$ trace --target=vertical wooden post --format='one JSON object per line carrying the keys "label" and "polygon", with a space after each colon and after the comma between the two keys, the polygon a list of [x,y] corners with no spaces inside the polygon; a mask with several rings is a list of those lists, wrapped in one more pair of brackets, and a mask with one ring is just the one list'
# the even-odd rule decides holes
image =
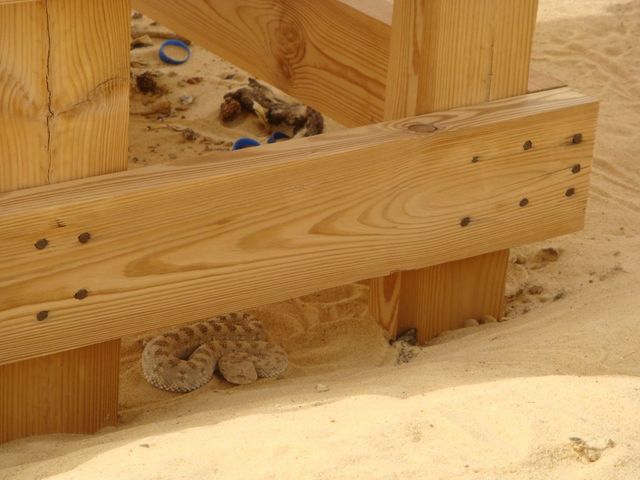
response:
{"label": "vertical wooden post", "polygon": [[[527,93],[530,57],[537,12],[537,0],[395,0],[392,27],[391,53],[386,94],[385,116],[388,120],[495,100]],[[475,258],[371,280],[371,310],[391,338],[404,329],[417,327],[419,340],[423,342],[444,330],[461,327],[466,318],[489,314],[498,317],[502,314],[504,288],[508,251],[499,251]]]}
{"label": "vertical wooden post", "polygon": [[[127,167],[129,87],[130,0],[42,0],[0,5],[0,193],[8,191],[123,170]],[[55,433],[89,433],[117,422],[118,373],[120,340],[108,342],[58,354],[0,366],[0,443],[29,435]],[[71,228],[64,219],[51,219],[61,228],[69,228],[68,242],[78,242],[77,237],[81,232]],[[34,245],[34,256],[40,252]],[[41,321],[56,321],[52,317]],[[34,311],[33,321],[38,322]]]}

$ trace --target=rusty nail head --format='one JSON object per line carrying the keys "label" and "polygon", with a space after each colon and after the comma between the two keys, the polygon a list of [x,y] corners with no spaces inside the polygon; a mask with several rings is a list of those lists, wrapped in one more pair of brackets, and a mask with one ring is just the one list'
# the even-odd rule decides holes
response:
{"label": "rusty nail head", "polygon": [[523,147],[525,151],[533,148],[533,144],[531,140],[527,140],[524,144]]}
{"label": "rusty nail head", "polygon": [[529,202],[528,198],[524,198],[519,202],[520,207],[526,207],[529,203]]}
{"label": "rusty nail head", "polygon": [[581,165],[579,164],[575,164],[572,168],[572,173],[576,174],[580,172],[581,170]]}
{"label": "rusty nail head", "polygon": [[572,139],[572,143],[574,144],[578,144],[582,143],[583,139],[583,135],[580,133],[576,133],[578,134],[573,135]]}
{"label": "rusty nail head", "polygon": [[478,163],[480,161],[480,157],[478,156],[474,156],[471,161],[473,163]]}
{"label": "rusty nail head", "polygon": [[87,232],[85,232],[78,236],[78,241],[83,244],[84,244],[90,241],[91,239],[91,234]]}
{"label": "rusty nail head", "polygon": [[49,241],[48,240],[43,238],[43,239],[38,240],[34,245],[37,249],[41,250],[47,247],[49,243]]}
{"label": "rusty nail head", "polygon": [[569,197],[573,196],[575,194],[575,190],[572,186],[572,188],[567,189],[565,193],[566,196]]}
{"label": "rusty nail head", "polygon": [[44,310],[37,313],[37,317],[36,317],[38,321],[43,321],[47,319],[49,314],[49,312],[45,310]]}
{"label": "rusty nail head", "polygon": [[463,228],[464,227],[468,226],[471,222],[471,218],[469,217],[465,217],[461,220],[460,224]]}
{"label": "rusty nail head", "polygon": [[89,294],[88,290],[84,289],[81,289],[74,294],[74,298],[78,299],[76,300],[81,300],[85,299],[88,295]]}

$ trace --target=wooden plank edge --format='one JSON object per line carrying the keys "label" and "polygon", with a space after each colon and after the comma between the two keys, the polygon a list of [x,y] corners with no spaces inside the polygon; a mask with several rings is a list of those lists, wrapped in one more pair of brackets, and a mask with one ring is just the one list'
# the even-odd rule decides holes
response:
{"label": "wooden plank edge", "polygon": [[[472,108],[457,109],[457,115],[450,111],[441,116],[429,115],[386,124],[384,129],[380,126],[361,129],[360,135],[352,136],[340,131],[338,134],[291,142],[292,149],[298,156],[279,147],[268,153],[266,148],[262,156],[256,152],[248,152],[245,157],[265,163],[261,171],[244,170],[244,162],[231,168],[228,164],[221,172],[214,168],[216,174],[208,179],[202,176],[202,166],[193,166],[170,170],[172,177],[181,169],[188,176],[167,181],[163,173],[159,178],[157,173],[128,178],[133,181],[127,187],[127,173],[111,175],[109,179],[102,178],[81,180],[60,185],[36,189],[30,192],[3,195],[0,200],[0,239],[6,250],[3,262],[7,261],[7,272],[11,274],[13,250],[16,245],[12,235],[25,235],[25,230],[38,230],[42,221],[61,215],[66,218],[72,215],[85,218],[78,220],[86,224],[91,224],[101,217],[105,217],[103,228],[114,228],[106,213],[110,210],[121,211],[119,205],[136,204],[141,187],[156,198],[165,198],[172,203],[171,195],[183,202],[190,202],[190,192],[209,192],[212,178],[217,178],[216,184],[223,185],[234,178],[243,179],[250,175],[255,179],[268,178],[274,174],[274,167],[294,168],[298,172],[306,172],[315,168],[320,178],[327,175],[341,175],[339,169],[335,168],[337,164],[360,162],[370,163],[371,153],[378,152],[382,161],[391,151],[418,154],[423,151],[424,146],[439,139],[445,140],[445,152],[449,141],[451,146],[461,148],[459,138],[467,138],[480,128],[490,129],[494,136],[500,132],[500,137],[513,138],[507,133],[513,129],[518,132],[518,137],[525,136],[530,129],[536,129],[540,135],[548,121],[555,127],[548,135],[558,135],[557,129],[567,132],[572,131],[571,124],[567,125],[567,115],[584,128],[585,134],[584,144],[572,147],[578,149],[563,155],[565,164],[581,151],[579,159],[584,162],[581,172],[572,178],[580,187],[572,204],[563,202],[552,209],[544,212],[548,216],[543,218],[532,212],[537,217],[519,220],[511,214],[506,219],[493,215],[491,222],[498,222],[493,226],[480,224],[474,228],[475,235],[473,243],[463,242],[464,248],[451,252],[448,245],[451,239],[444,240],[434,247],[441,249],[448,256],[428,259],[425,254],[434,255],[432,247],[426,248],[422,237],[413,235],[403,238],[402,250],[412,254],[407,258],[402,252],[386,252],[377,247],[374,251],[369,248],[363,251],[344,249],[339,242],[333,247],[322,247],[322,243],[318,244],[321,251],[326,250],[327,257],[322,262],[326,272],[317,271],[311,264],[305,265],[302,257],[294,253],[288,268],[299,268],[293,279],[299,278],[286,289],[280,287],[277,292],[267,289],[260,293],[261,288],[246,284],[247,273],[240,272],[238,276],[231,271],[225,275],[224,284],[234,284],[234,289],[227,291],[235,296],[226,298],[215,294],[216,288],[201,289],[203,284],[213,281],[199,275],[194,276],[187,270],[163,281],[152,288],[146,287],[139,291],[134,287],[137,275],[127,274],[134,282],[130,293],[107,290],[81,305],[72,299],[41,303],[37,299],[29,306],[5,309],[0,315],[0,332],[10,345],[0,356],[0,362],[4,363],[25,357],[16,356],[20,350],[34,356],[47,354],[82,345],[110,339],[121,335],[134,333],[157,327],[178,323],[175,313],[168,315],[162,300],[167,298],[168,288],[172,293],[172,300],[181,306],[179,321],[194,320],[213,313],[223,313],[227,309],[246,308],[301,295],[315,290],[392,272],[396,269],[406,269],[417,268],[488,252],[516,244],[541,239],[541,233],[527,226],[532,221],[539,224],[546,218],[555,223],[553,229],[544,233],[550,236],[568,233],[582,228],[584,217],[584,203],[586,199],[585,183],[590,171],[588,158],[584,156],[592,150],[596,110],[594,102],[568,91],[559,96],[558,90]],[[73,263],[89,259],[98,266],[102,264],[100,257],[106,254],[113,256],[118,252],[109,252],[109,242],[103,246],[98,243],[84,251],[73,250],[73,246],[57,246],[58,250],[46,251],[50,257],[35,257],[30,265],[14,262],[13,268],[22,269],[22,273],[14,272],[20,277],[28,278],[34,275],[28,271],[33,268],[43,269],[42,274],[52,275],[53,283],[51,287],[46,283],[36,281],[28,283],[35,289],[34,298],[40,295],[39,291],[47,291],[55,285],[55,291],[65,286],[61,281],[56,281],[56,273],[48,271],[55,265],[62,269],[60,274],[73,267]],[[40,326],[24,317],[33,308],[51,308],[55,313],[50,322]],[[504,228],[501,222],[508,222],[509,228],[518,230],[521,236],[508,238],[492,237],[483,240],[484,229],[489,228],[493,231]],[[558,162],[558,153],[554,150],[572,139],[546,140],[551,149],[549,159],[554,162]],[[128,233],[123,234],[127,238],[136,234],[136,229],[144,227],[137,223],[142,212],[138,212],[138,216],[129,221]],[[268,273],[272,260],[261,266],[257,265],[250,277],[257,278]],[[360,264],[345,267],[343,255],[360,254]],[[136,244],[146,239],[136,239],[134,243],[117,238],[119,246],[127,242],[129,252],[137,250]],[[16,344],[17,338],[31,338],[28,349]],[[12,281],[10,277],[0,277],[0,283],[10,287]],[[294,192],[295,197],[310,200],[304,191]],[[134,324],[124,319],[130,316],[140,318],[139,323]],[[504,152],[502,163],[513,158],[514,154]],[[171,217],[163,220],[175,225],[180,219]],[[161,180],[154,185],[149,185],[148,178]],[[327,167],[327,174],[321,174],[322,169],[318,161]],[[396,236],[389,236],[388,241],[397,245]],[[30,197],[30,201],[13,203],[20,198]],[[276,260],[275,265],[286,265],[286,260]],[[304,181],[298,182],[292,179],[292,185],[305,185]],[[127,217],[118,215],[118,222],[127,221]],[[198,214],[198,222],[214,221],[203,218]],[[386,169],[393,165],[377,162]],[[121,307],[123,301],[130,306],[125,310]],[[1,208],[3,204],[9,207],[10,213]],[[376,243],[383,241],[386,236],[376,238]],[[291,192],[285,184],[283,194]],[[544,174],[541,179],[546,179],[556,181]],[[180,235],[186,235],[184,226],[180,231]],[[69,266],[65,266],[67,256],[71,262]],[[17,246],[23,250],[31,245]],[[322,278],[316,280],[315,275],[320,273]],[[246,280],[236,286],[241,277]],[[31,335],[23,336],[27,331],[32,331]],[[184,304],[185,298],[189,298],[189,303]],[[387,196],[382,189],[379,194]],[[105,188],[110,188],[105,197]],[[91,336],[82,332],[93,332]],[[114,196],[114,186],[118,190]],[[111,305],[119,297],[118,303]],[[379,257],[384,253],[385,260]],[[104,268],[98,267],[96,273]],[[80,271],[82,278],[87,277]],[[278,189],[283,186],[278,182]],[[128,203],[121,203],[130,198]],[[118,327],[113,323],[115,318]],[[432,231],[431,227],[424,231]],[[458,182],[467,180],[461,178]],[[278,199],[280,195],[271,198]],[[248,267],[242,267],[243,272]],[[218,273],[212,279],[218,278]],[[162,215],[168,213],[163,210]],[[556,147],[552,146],[559,141]]]}

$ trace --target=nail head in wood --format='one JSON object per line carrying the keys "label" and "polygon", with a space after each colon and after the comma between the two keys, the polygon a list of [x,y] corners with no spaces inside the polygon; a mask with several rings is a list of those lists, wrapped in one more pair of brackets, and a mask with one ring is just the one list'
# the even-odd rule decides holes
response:
{"label": "nail head in wood", "polygon": [[579,164],[575,164],[572,168],[572,173],[576,174],[580,172],[581,170],[581,165]]}
{"label": "nail head in wood", "polygon": [[34,245],[36,249],[41,250],[47,247],[49,243],[49,241],[48,240],[43,238],[43,239],[38,240]]}
{"label": "nail head in wood", "polygon": [[528,198],[523,198],[519,203],[520,207],[526,207],[529,203],[529,202]]}
{"label": "nail head in wood", "polygon": [[525,151],[529,150],[533,148],[533,144],[531,140],[527,140],[524,144],[523,147]]}
{"label": "nail head in wood", "polygon": [[461,220],[460,224],[463,228],[464,227],[468,226],[471,222],[471,218],[469,217],[465,217]]}
{"label": "nail head in wood", "polygon": [[38,312],[36,317],[38,321],[43,321],[47,319],[49,314],[49,312],[45,310]]}
{"label": "nail head in wood", "polygon": [[84,244],[88,243],[91,239],[91,234],[87,232],[84,232],[78,236],[78,241],[83,244]]}
{"label": "nail head in wood", "polygon": [[574,195],[575,193],[575,188],[570,188],[566,190],[565,195],[568,197],[570,197]]}
{"label": "nail head in wood", "polygon": [[88,295],[89,294],[88,290],[84,289],[80,289],[74,294],[74,298],[78,299],[76,300],[81,300],[85,299]]}
{"label": "nail head in wood", "polygon": [[583,135],[580,133],[576,133],[578,134],[573,135],[572,139],[572,143],[574,144],[578,144],[582,143],[583,139]]}

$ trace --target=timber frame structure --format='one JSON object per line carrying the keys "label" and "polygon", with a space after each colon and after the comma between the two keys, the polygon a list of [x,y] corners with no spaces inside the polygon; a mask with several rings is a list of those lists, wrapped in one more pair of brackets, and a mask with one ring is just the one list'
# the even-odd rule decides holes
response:
{"label": "timber frame structure", "polygon": [[371,310],[389,336],[416,326],[421,342],[483,314],[501,317],[509,247],[581,230],[584,221],[598,110],[598,102],[528,71],[538,0],[132,0],[135,8],[350,127],[340,132],[127,172],[130,0],[0,0],[0,361],[0,442],[31,435],[61,432],[90,433],[117,422],[119,343],[123,336],[295,297],[350,282],[368,281],[371,286]]}

